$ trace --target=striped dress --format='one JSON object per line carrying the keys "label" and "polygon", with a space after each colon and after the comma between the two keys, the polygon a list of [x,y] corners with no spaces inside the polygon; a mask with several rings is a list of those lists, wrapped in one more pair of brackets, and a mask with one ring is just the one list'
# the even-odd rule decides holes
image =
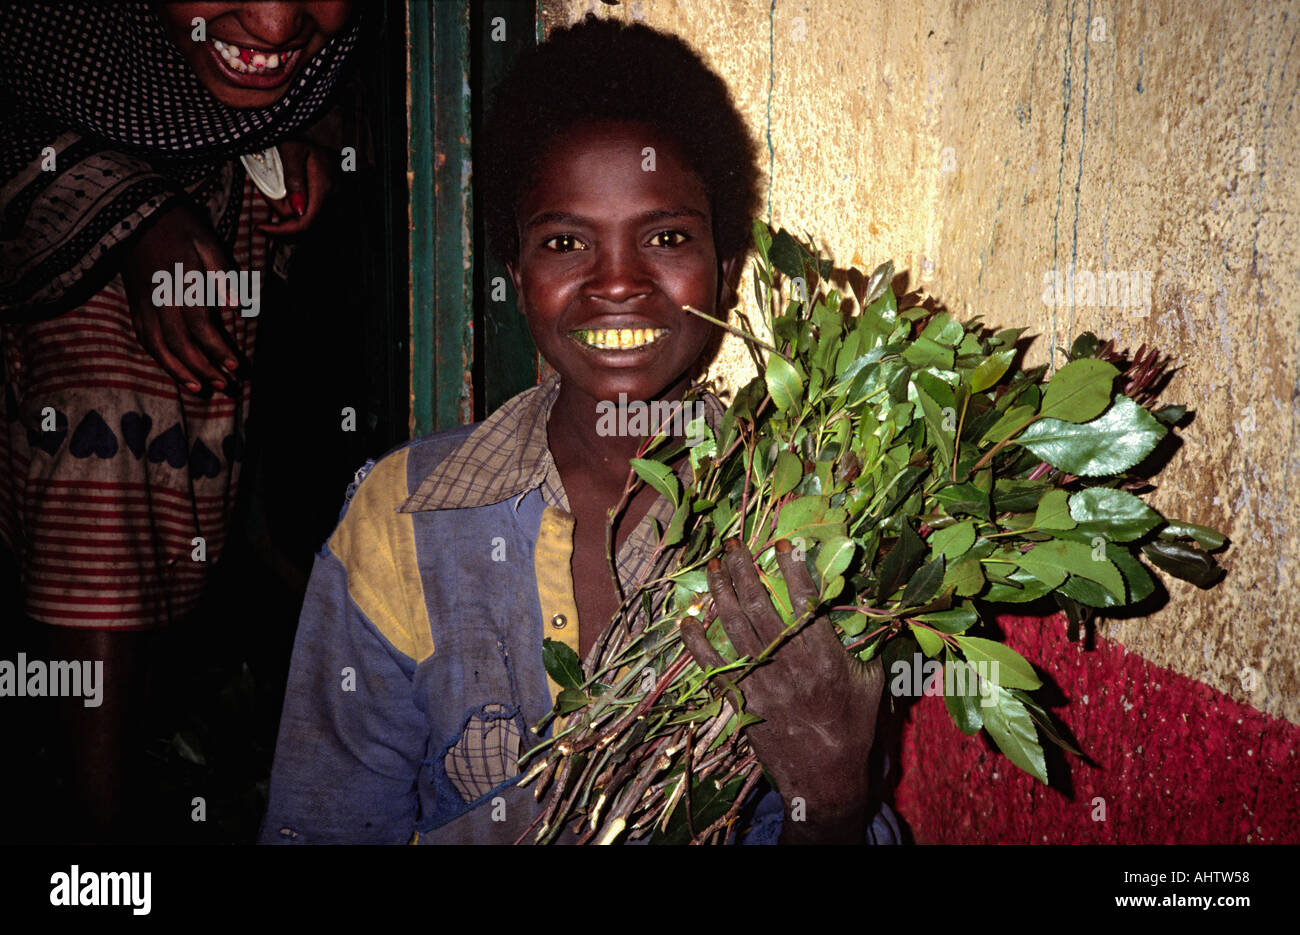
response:
{"label": "striped dress", "polygon": [[[46,321],[0,326],[5,390],[0,446],[0,538],[18,558],[27,615],[51,624],[88,629],[143,629],[183,619],[199,598],[211,565],[221,553],[235,501],[251,390],[246,380],[239,401],[217,392],[206,400],[179,387],[138,342],[120,275],[79,307]],[[253,227],[271,219],[271,209],[245,178],[233,255],[241,269],[265,270],[268,238]],[[247,358],[253,358],[256,321],[227,308],[222,326]]]}

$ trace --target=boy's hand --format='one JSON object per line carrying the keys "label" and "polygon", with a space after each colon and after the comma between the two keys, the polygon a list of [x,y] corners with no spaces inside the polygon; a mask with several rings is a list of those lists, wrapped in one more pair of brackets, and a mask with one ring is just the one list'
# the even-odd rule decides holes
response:
{"label": "boy's hand", "polygon": [[[756,755],[777,786],[786,804],[781,843],[863,843],[866,829],[867,767],[884,680],[879,659],[866,666],[846,653],[827,618],[819,616],[778,649],[768,661],[740,681],[747,709],[765,719],[745,729]],[[728,540],[723,562],[709,561],[708,584],[723,627],[736,650],[754,659],[787,629],[760,581],[752,555],[741,541]],[[817,590],[805,565],[793,558],[788,540],[776,544],[776,557],[797,615],[817,603]],[[683,641],[699,665],[709,668],[725,665],[697,621],[685,621],[681,626]],[[804,821],[792,821],[792,800],[802,797]]]}
{"label": "boy's hand", "polygon": [[305,230],[314,222],[334,184],[335,162],[329,158],[328,151],[319,145],[304,141],[286,140],[278,144],[285,175],[286,197],[267,201],[282,220],[258,225],[257,230],[270,235],[283,236],[296,234]]}
{"label": "boy's hand", "polygon": [[131,247],[121,272],[139,342],[168,374],[192,393],[200,393],[207,382],[213,389],[230,392],[241,357],[221,326],[213,310],[205,306],[190,307],[180,303],[184,283],[173,283],[173,304],[158,306],[153,301],[156,285],[152,279],[159,270],[172,277],[177,262],[188,272],[227,271],[238,269],[208,220],[184,203],[168,208]]}

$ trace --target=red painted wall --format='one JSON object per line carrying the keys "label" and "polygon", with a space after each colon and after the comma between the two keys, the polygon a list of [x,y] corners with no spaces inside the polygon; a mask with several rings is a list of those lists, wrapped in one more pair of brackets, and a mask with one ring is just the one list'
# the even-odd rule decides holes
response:
{"label": "red painted wall", "polygon": [[[893,801],[920,843],[1300,843],[1300,727],[1262,713],[1195,680],[1155,666],[1117,643],[1098,638],[1092,651],[1067,640],[1065,618],[1006,617],[998,618],[1008,643],[1057,684],[1069,703],[1051,712],[1066,725],[1092,764],[1068,753],[1054,759],[1047,744],[1050,788],[1021,772],[993,747],[986,734],[966,738],[951,722],[941,697],[920,698],[911,708],[902,727],[902,771]],[[1105,799],[1105,821],[1094,820],[1094,797]]]}

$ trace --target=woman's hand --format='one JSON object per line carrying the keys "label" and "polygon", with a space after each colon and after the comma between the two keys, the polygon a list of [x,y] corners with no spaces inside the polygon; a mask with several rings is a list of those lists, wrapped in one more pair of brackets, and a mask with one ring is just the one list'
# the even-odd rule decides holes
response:
{"label": "woman's hand", "polygon": [[270,235],[283,236],[296,234],[309,228],[318,216],[327,197],[334,187],[335,160],[325,148],[311,142],[288,140],[278,143],[285,174],[286,197],[278,200],[266,199],[282,220],[260,225],[256,229]]}
{"label": "woman's hand", "polygon": [[[179,203],[165,211],[132,245],[121,272],[139,342],[166,372],[192,393],[201,393],[205,382],[218,391],[234,392],[226,387],[236,383],[236,373],[242,358],[222,328],[213,308],[182,305],[183,283],[172,283],[172,304],[156,305],[153,298],[156,292],[155,274],[161,271],[173,278],[177,262],[188,272],[195,269],[206,276],[206,271],[239,271],[209,221],[187,204]],[[237,289],[229,304],[239,307]]]}
{"label": "woman's hand", "polygon": [[[758,758],[776,784],[786,804],[781,843],[863,843],[867,824],[868,762],[884,680],[879,659],[866,666],[846,653],[826,617],[817,617],[772,654],[772,658],[738,682],[748,710],[765,719],[745,729]],[[736,650],[754,659],[787,629],[760,581],[752,555],[740,540],[728,540],[723,561],[710,560],[707,573],[710,591],[723,627]],[[817,602],[817,590],[804,563],[793,558],[788,540],[776,544],[776,557],[798,619],[804,619]],[[698,622],[688,620],[681,625],[683,640],[699,666],[710,668],[725,665]],[[803,799],[802,810],[793,808],[795,798]]]}

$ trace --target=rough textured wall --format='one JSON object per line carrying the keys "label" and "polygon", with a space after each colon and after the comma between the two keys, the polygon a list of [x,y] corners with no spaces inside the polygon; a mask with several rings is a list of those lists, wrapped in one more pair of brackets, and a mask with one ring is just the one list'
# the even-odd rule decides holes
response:
{"label": "rough textured wall", "polygon": [[[1297,365],[1300,330],[1300,141],[1295,103],[1300,81],[1300,2],[1275,0],[1208,5],[1162,0],[1128,3],[1076,0],[888,3],[883,0],[641,0],[612,7],[593,0],[542,0],[542,22],[549,28],[587,13],[636,19],[682,34],[725,76],[769,157],[771,221],[810,233],[839,259],[870,267],[889,257],[948,307],[1005,326],[1027,325],[1038,333],[1026,363],[1046,362],[1050,349],[1088,328],[1128,346],[1155,342],[1181,366],[1164,397],[1197,410],[1152,500],[1163,512],[1221,528],[1234,542],[1222,560],[1229,577],[1209,593],[1167,577],[1171,600],[1153,616],[1101,625],[1099,636],[1186,680],[1268,715],[1300,725],[1300,512]],[[748,378],[746,358],[732,345],[716,368],[736,383]],[[1072,289],[1045,289],[1055,269]],[[1125,704],[1159,703],[1140,693]]]}

